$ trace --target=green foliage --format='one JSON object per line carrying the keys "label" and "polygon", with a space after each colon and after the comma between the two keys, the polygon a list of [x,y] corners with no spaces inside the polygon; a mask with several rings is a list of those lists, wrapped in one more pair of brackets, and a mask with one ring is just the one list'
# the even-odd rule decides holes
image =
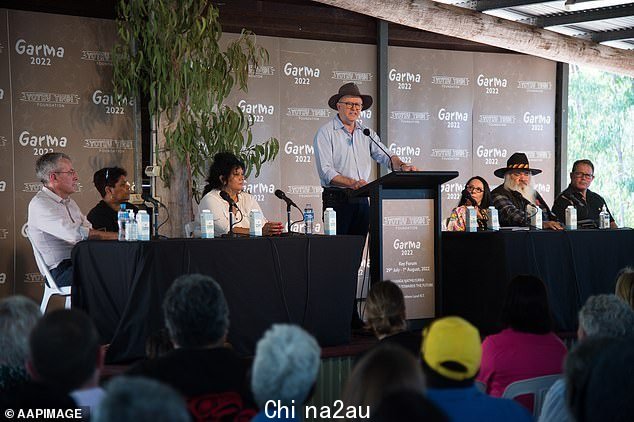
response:
{"label": "green foliage", "polygon": [[596,177],[590,189],[601,194],[606,200],[619,226],[634,226],[634,78],[571,66],[569,84],[568,155],[568,172],[576,159],[588,158],[594,162]]}
{"label": "green foliage", "polygon": [[218,43],[222,33],[218,18],[218,11],[209,0],[120,0],[117,20],[119,40],[113,51],[115,96],[138,97],[140,92],[149,96],[150,113],[154,116],[165,115],[168,121],[164,129],[166,141],[165,150],[157,157],[163,166],[163,180],[167,185],[176,165],[186,165],[189,177],[189,187],[195,196],[199,189],[195,185],[204,175],[208,161],[216,152],[225,151],[233,152],[245,161],[248,175],[254,168],[257,176],[264,162],[274,159],[279,149],[279,142],[272,138],[263,143],[254,143],[251,134],[252,119],[237,107],[230,107],[223,104],[234,86],[246,92],[249,68],[268,61],[268,51],[256,46],[253,34],[247,31],[223,50]]}

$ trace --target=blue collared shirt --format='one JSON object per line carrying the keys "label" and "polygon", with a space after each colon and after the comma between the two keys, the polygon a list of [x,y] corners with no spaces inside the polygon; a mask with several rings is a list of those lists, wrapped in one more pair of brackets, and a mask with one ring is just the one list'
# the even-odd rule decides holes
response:
{"label": "blue collared shirt", "polygon": [[[356,122],[355,127],[351,135],[345,127],[337,114],[333,119],[320,128],[314,138],[314,149],[315,161],[322,187],[333,187],[330,182],[335,176],[340,175],[357,180],[363,179],[367,181],[371,174],[373,160],[388,167],[390,166],[390,158],[362,132],[365,127]],[[370,129],[372,136],[377,142],[381,142],[375,132]],[[386,152],[387,147],[382,144]]]}

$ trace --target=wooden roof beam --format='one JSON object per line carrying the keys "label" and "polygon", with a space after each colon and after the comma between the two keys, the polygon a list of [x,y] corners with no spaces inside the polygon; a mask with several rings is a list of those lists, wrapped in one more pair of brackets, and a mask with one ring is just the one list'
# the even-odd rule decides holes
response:
{"label": "wooden roof beam", "polygon": [[433,2],[429,0],[312,0],[314,1],[406,26],[502,48],[555,61],[578,64],[597,68],[607,71],[634,77],[634,51],[622,50],[542,29],[454,6]]}

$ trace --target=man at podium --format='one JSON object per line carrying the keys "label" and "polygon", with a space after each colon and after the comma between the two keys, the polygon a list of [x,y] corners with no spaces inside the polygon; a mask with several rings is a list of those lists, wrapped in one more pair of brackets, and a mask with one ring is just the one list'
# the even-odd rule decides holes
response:
{"label": "man at podium", "polygon": [[385,145],[381,143],[376,133],[363,125],[358,121],[361,111],[371,107],[373,100],[371,96],[361,94],[357,84],[347,83],[340,87],[338,93],[330,97],[328,103],[329,107],[337,111],[337,115],[319,129],[314,138],[315,163],[323,190],[322,194],[323,208],[331,207],[337,212],[337,234],[367,235],[369,224],[369,206],[367,198],[350,197],[347,192],[358,189],[367,184],[367,180],[370,176],[373,160],[394,170],[407,171],[417,171],[416,167],[404,163],[398,156],[389,154]]}

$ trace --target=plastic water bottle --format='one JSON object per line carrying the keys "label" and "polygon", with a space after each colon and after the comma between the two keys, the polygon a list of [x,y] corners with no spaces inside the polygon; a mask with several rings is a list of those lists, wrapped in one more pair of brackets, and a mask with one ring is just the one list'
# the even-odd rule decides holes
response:
{"label": "plastic water bottle", "polygon": [[125,236],[127,241],[136,241],[138,238],[138,234],[137,225],[135,217],[133,210],[128,210],[128,217],[126,223]]}
{"label": "plastic water bottle", "polygon": [[490,206],[488,209],[488,213],[487,228],[490,230],[498,231],[500,229],[499,224],[499,220],[498,211],[494,206]]}
{"label": "plastic water bottle", "polygon": [[526,209],[527,214],[530,215],[530,226],[538,230],[543,229],[542,209],[532,204],[527,204]]}
{"label": "plastic water bottle", "polygon": [[250,228],[249,232],[250,236],[262,236],[263,222],[263,217],[261,212],[257,209],[253,209],[250,211],[249,218]]}
{"label": "plastic water bottle", "polygon": [[610,227],[610,215],[605,204],[604,204],[599,215],[599,228],[602,229],[609,229]]}
{"label": "plastic water bottle", "polygon": [[477,232],[478,227],[477,216],[477,212],[473,206],[467,206],[465,215],[466,219],[466,226],[465,231],[468,232]]}
{"label": "plastic water bottle", "polygon": [[336,211],[332,208],[326,208],[324,215],[324,231],[326,235],[336,235],[337,232],[336,227]]}
{"label": "plastic water bottle", "polygon": [[200,213],[200,216],[201,238],[205,239],[209,239],[214,238],[214,228],[213,215],[210,210],[206,209]]}
{"label": "plastic water bottle", "polygon": [[118,227],[118,241],[124,241],[126,238],[125,233],[126,235],[126,226],[128,215],[126,209],[126,204],[120,204],[120,209],[117,215]]}
{"label": "plastic water bottle", "polygon": [[566,230],[576,230],[577,228],[577,211],[575,207],[571,205],[570,205],[566,208],[565,213],[565,226]]}
{"label": "plastic water bottle", "polygon": [[143,241],[150,241],[150,224],[149,215],[146,210],[139,210],[136,217],[137,225],[138,236],[138,240]]}
{"label": "plastic water bottle", "polygon": [[304,222],[305,226],[304,227],[304,233],[308,235],[309,234],[313,234],[314,222],[314,211],[311,204],[309,202],[305,207],[303,214]]}

